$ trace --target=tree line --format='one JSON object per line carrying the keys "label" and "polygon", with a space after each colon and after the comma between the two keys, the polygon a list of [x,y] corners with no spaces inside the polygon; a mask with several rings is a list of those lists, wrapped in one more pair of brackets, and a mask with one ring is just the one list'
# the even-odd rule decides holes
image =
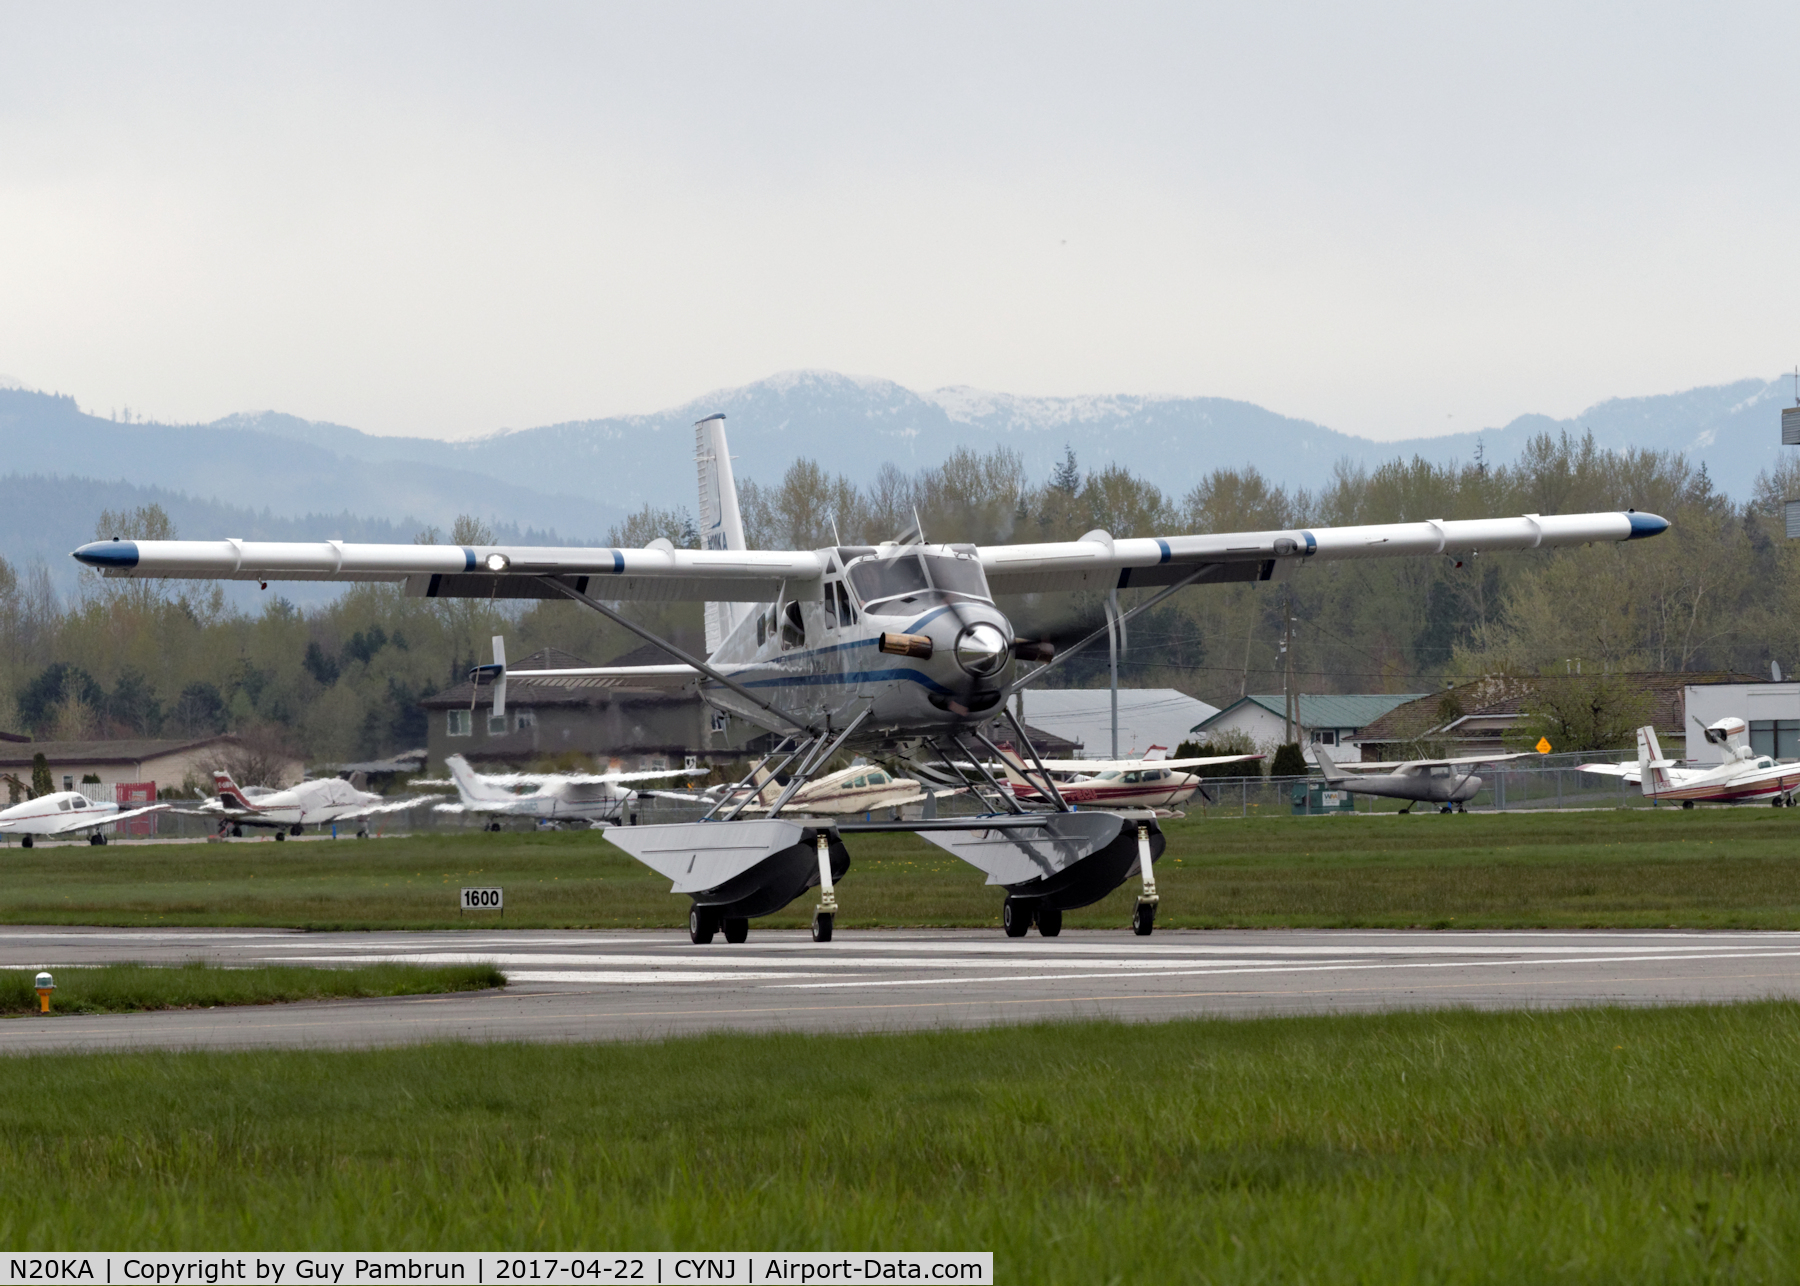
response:
{"label": "tree line", "polygon": [[[1800,666],[1800,543],[1784,539],[1781,502],[1800,491],[1800,466],[1762,475],[1753,495],[1737,503],[1676,452],[1601,451],[1590,438],[1539,436],[1510,464],[1399,459],[1372,469],[1344,462],[1318,491],[1277,487],[1252,467],[1216,469],[1180,496],[1114,462],[1088,471],[1069,448],[1038,478],[1019,450],[957,451],[941,464],[909,473],[888,464],[865,486],[799,458],[777,479],[739,483],[748,543],[755,548],[807,548],[888,540],[918,529],[931,541],[988,543],[1073,539],[1096,529],[1121,537],[1638,508],[1670,518],[1672,530],[1653,541],[1517,553],[1309,565],[1285,583],[1199,587],[1180,594],[1132,621],[1120,674],[1133,687],[1176,687],[1220,706],[1244,694],[1281,692],[1283,623],[1292,620],[1294,687],[1306,692],[1426,692],[1482,674],[1605,674],[1644,670],[1792,670]],[[229,730],[277,737],[312,761],[342,762],[424,745],[426,721],[417,701],[459,681],[503,632],[513,659],[550,646],[600,664],[638,646],[637,638],[570,603],[407,599],[398,585],[354,585],[328,603],[301,611],[271,586],[259,610],[234,609],[209,582],[111,580],[87,573],[77,594],[59,599],[43,564],[17,568],[0,559],[0,710],[37,739],[191,736]],[[1005,604],[1023,633],[1068,639],[1101,621],[1097,596],[1043,595]],[[609,544],[636,547],[663,536],[681,548],[699,543],[690,512],[645,507],[609,532]],[[699,605],[627,605],[627,610],[686,648],[701,646]],[[178,534],[158,506],[100,516],[95,535],[157,540]],[[1057,668],[1063,686],[1104,684],[1107,652],[1099,646]],[[463,516],[448,534],[421,531],[420,541],[478,545],[493,539],[485,523]]]}

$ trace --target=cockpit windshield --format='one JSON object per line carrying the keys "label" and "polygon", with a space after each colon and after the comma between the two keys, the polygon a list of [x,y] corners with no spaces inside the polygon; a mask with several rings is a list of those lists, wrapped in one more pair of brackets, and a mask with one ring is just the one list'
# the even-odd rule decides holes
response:
{"label": "cockpit windshield", "polygon": [[851,566],[847,574],[866,612],[878,615],[903,616],[954,601],[991,601],[981,563],[972,555],[906,552],[891,556],[866,559]]}

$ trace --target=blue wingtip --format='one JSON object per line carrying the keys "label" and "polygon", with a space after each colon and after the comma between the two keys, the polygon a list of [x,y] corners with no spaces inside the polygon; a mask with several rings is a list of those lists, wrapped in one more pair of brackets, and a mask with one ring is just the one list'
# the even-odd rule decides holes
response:
{"label": "blue wingtip", "polygon": [[1627,514],[1631,527],[1631,531],[1627,539],[1632,540],[1653,537],[1667,530],[1670,525],[1667,520],[1657,515],[1632,511]]}
{"label": "blue wingtip", "polygon": [[114,568],[135,568],[139,561],[139,550],[136,542],[115,539],[90,543],[79,548],[72,555],[75,559],[87,565],[103,569]]}

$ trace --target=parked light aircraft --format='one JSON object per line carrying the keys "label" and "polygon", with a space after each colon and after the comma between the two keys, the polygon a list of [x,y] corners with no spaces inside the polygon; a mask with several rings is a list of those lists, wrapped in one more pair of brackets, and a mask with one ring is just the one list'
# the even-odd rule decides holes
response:
{"label": "parked light aircraft", "polygon": [[356,789],[351,783],[337,778],[309,781],[288,789],[239,788],[227,771],[217,770],[213,773],[217,796],[194,811],[197,815],[218,816],[220,834],[242,835],[244,826],[275,829],[275,840],[301,835],[304,825],[328,825],[341,822],[359,822],[358,837],[367,837],[366,821],[372,816],[413,807],[423,801],[416,799],[395,800]]}
{"label": "parked light aircraft", "polygon": [[[1007,893],[1001,918],[1020,934],[1043,909],[1054,913],[1094,903],[1135,874],[1143,880],[1132,918],[1136,933],[1150,933],[1157,903],[1153,865],[1165,842],[1152,814],[1072,809],[1061,798],[1031,809],[989,777],[998,815],[906,821],[800,819],[784,816],[794,796],[836,754],[861,750],[880,757],[980,761],[969,740],[995,753],[988,726],[1004,721],[1027,761],[1036,758],[1006,699],[1059,664],[1042,641],[1019,639],[995,597],[1073,591],[1155,590],[1119,618],[1128,619],[1188,585],[1280,580],[1312,562],[1545,547],[1654,537],[1669,524],[1651,513],[1624,512],[1132,538],[1095,530],[1074,541],[992,546],[928,543],[920,532],[877,545],[839,545],[811,550],[747,550],[722,415],[696,424],[702,549],[677,549],[662,538],[641,549],[207,541],[97,541],[75,550],[74,557],[110,577],[393,582],[427,598],[572,599],[658,646],[673,659],[666,665],[531,672],[533,684],[652,687],[696,693],[721,713],[775,733],[780,740],[760,766],[789,780],[764,818],[745,819],[743,803],[715,806],[701,822],[609,829],[605,836],[691,897],[689,932],[696,942],[747,933],[747,919],[773,912],[819,885],[813,936],[828,941],[838,907],[834,883],[850,865],[846,839],[863,830],[909,830],[978,867]],[[694,657],[617,610],[621,601],[705,602],[707,656]],[[1043,662],[1026,674],[1016,661]],[[1107,633],[1103,625],[1074,649]]]}
{"label": "parked light aircraft", "polygon": [[[1070,805],[1106,808],[1144,808],[1168,810],[1187,802],[1202,789],[1202,778],[1180,769],[1259,760],[1264,757],[1255,753],[1225,756],[1118,760],[1035,760],[1052,779],[1055,794]],[[1011,743],[1002,742],[997,744],[1005,780],[1017,797],[1034,802],[1049,802],[1051,797],[1035,768],[1026,766]]]}
{"label": "parked light aircraft", "polygon": [[1748,744],[1748,725],[1741,719],[1729,716],[1701,729],[1708,742],[1725,748],[1726,760],[1711,768],[1683,768],[1663,756],[1653,725],[1638,728],[1638,763],[1634,764],[1584,764],[1579,771],[1623,778],[1627,783],[1638,784],[1647,798],[1680,802],[1685,809],[1699,802],[1735,804],[1769,802],[1775,807],[1794,806],[1800,787],[1800,764],[1781,764],[1752,750]]}
{"label": "parked light aircraft", "polygon": [[87,832],[89,844],[104,845],[109,840],[99,828],[149,813],[168,810],[167,804],[155,804],[121,811],[117,803],[91,801],[77,791],[62,791],[43,795],[0,811],[0,834],[21,836],[22,847],[34,847],[34,836],[53,837]]}
{"label": "parked light aircraft", "polygon": [[[439,804],[438,809],[466,812],[491,818],[485,830],[500,831],[500,817],[524,817],[563,825],[581,823],[592,827],[618,823],[622,811],[637,795],[619,783],[664,778],[707,770],[685,769],[597,775],[571,774],[521,774],[485,775],[476,773],[462,755],[451,755],[445,762],[461,801],[457,804]],[[511,788],[526,785],[537,787],[529,794],[517,794]]]}
{"label": "parked light aircraft", "polygon": [[1438,803],[1440,812],[1466,812],[1466,801],[1477,795],[1484,781],[1472,771],[1475,765],[1513,760],[1529,752],[1482,755],[1443,759],[1364,763],[1339,767],[1321,747],[1314,750],[1323,779],[1336,790],[1412,801],[1400,812],[1410,813],[1415,802]]}
{"label": "parked light aircraft", "polygon": [[[797,815],[852,815],[911,804],[927,798],[918,781],[891,775],[878,765],[863,763],[820,776],[805,783],[788,801],[785,809]],[[753,777],[758,786],[747,784],[713,788],[705,792],[651,791],[656,796],[731,805],[743,802],[744,812],[761,813],[773,806],[784,788],[764,769]]]}

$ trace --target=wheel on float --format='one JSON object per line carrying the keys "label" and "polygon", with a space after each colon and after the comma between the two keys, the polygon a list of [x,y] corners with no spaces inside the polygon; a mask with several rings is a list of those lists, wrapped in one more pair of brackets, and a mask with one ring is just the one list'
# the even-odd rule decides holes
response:
{"label": "wheel on float", "polygon": [[712,909],[695,904],[690,909],[690,939],[695,945],[711,944],[717,930],[717,916]]}
{"label": "wheel on float", "polygon": [[747,940],[749,925],[748,917],[728,917],[723,920],[723,932],[725,939],[728,943],[742,943]]}
{"label": "wheel on float", "polygon": [[1061,932],[1063,915],[1062,910],[1046,903],[1039,908],[1035,917],[1038,930],[1043,937],[1057,937]]}
{"label": "wheel on float", "polygon": [[1002,925],[1006,936],[1014,938],[1024,937],[1030,928],[1033,918],[1032,913],[1027,904],[1018,899],[1008,896],[1003,903],[1002,914]]}
{"label": "wheel on float", "polygon": [[815,911],[812,921],[811,930],[812,940],[817,943],[827,943],[831,941],[834,927],[835,913],[820,911]]}

